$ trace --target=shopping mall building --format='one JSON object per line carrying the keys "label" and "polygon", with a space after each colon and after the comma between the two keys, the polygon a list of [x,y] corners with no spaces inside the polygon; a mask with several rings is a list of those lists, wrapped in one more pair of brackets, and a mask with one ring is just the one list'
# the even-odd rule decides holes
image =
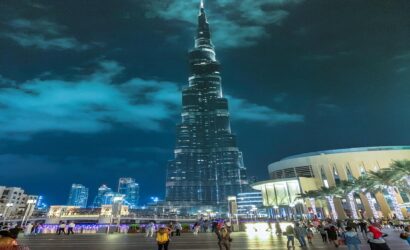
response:
{"label": "shopping mall building", "polygon": [[[322,218],[329,217],[342,219],[349,218],[371,218],[392,217],[394,213],[394,203],[387,193],[370,193],[366,192],[356,193],[352,192],[344,197],[326,197],[326,199],[301,198],[300,194],[313,190],[318,190],[322,187],[329,187],[336,186],[344,180],[353,180],[371,171],[377,171],[388,167],[395,160],[410,159],[410,146],[386,146],[384,147],[376,147],[356,148],[320,151],[291,156],[270,164],[268,169],[271,180],[254,183],[251,187],[262,192],[264,206],[271,208],[273,217],[291,217],[303,215],[311,217],[315,215]],[[410,217],[410,194],[402,192],[396,189],[396,199],[404,216]]]}

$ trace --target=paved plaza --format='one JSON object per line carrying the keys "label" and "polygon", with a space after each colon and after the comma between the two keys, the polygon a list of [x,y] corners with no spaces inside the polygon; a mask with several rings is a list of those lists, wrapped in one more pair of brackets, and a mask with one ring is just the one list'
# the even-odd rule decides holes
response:
{"label": "paved plaza", "polygon": [[[29,246],[31,250],[65,249],[88,250],[155,250],[157,247],[154,238],[145,238],[143,234],[114,234],[110,235],[98,234],[91,234],[89,235],[41,235],[25,237],[23,236],[19,238],[19,242],[24,245]],[[231,250],[267,250],[286,249],[286,237],[278,237],[265,234],[259,235],[255,234],[251,235],[242,232],[232,234],[233,241]],[[213,233],[203,233],[195,236],[191,233],[187,233],[179,237],[173,237],[169,249],[172,250],[193,250],[218,249],[216,237]],[[410,248],[406,242],[400,239],[397,232],[389,232],[387,239],[391,250],[409,250]],[[304,249],[336,249],[333,245],[322,243],[319,235],[315,235],[314,243]],[[367,243],[363,240],[362,250],[369,250]],[[302,249],[296,241],[295,243],[296,249]],[[342,246],[337,249],[347,249],[347,246]]]}

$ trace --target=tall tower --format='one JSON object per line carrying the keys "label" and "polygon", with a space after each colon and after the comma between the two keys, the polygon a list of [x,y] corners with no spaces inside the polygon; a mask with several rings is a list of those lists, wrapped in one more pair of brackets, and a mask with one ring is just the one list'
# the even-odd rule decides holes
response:
{"label": "tall tower", "polygon": [[189,53],[189,64],[190,68],[189,85],[182,90],[182,122],[177,127],[177,136],[174,160],[169,161],[167,170],[166,193],[166,200],[175,204],[196,205],[219,205],[227,202],[227,196],[234,195],[243,191],[247,186],[246,170],[243,163],[242,154],[237,147],[236,138],[231,132],[227,98],[223,97],[221,84],[220,65],[216,59],[214,47],[211,40],[211,35],[202,0],[198,17],[198,24],[194,47]]}
{"label": "tall tower", "polygon": [[88,195],[89,189],[84,186],[80,184],[72,184],[71,189],[70,191],[67,205],[78,206],[85,208],[87,207]]}
{"label": "tall tower", "polygon": [[136,208],[138,206],[139,196],[139,184],[135,182],[135,179],[131,178],[120,178],[119,181],[118,189],[118,193],[125,195],[124,200],[125,205],[127,205],[132,209]]}

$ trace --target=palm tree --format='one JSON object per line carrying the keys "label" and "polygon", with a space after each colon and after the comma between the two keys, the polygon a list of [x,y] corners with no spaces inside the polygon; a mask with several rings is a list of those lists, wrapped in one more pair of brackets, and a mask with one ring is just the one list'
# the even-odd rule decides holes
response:
{"label": "palm tree", "polygon": [[335,207],[334,201],[334,197],[338,196],[339,191],[337,190],[339,189],[333,186],[331,187],[321,187],[320,191],[319,189],[320,194],[320,198],[321,197],[325,198],[328,202],[330,207],[331,213],[333,219],[336,220],[338,219],[338,215],[336,210]]}
{"label": "palm tree", "polygon": [[314,215],[317,216],[317,211],[316,206],[315,199],[320,197],[320,194],[318,190],[311,190],[309,191],[305,191],[305,192],[298,195],[297,196],[295,199],[295,200],[300,199],[304,199],[302,200],[309,199],[312,209]]}
{"label": "palm tree", "polygon": [[399,207],[396,195],[395,187],[397,183],[397,179],[394,178],[395,174],[394,171],[393,171],[389,169],[388,169],[376,172],[372,171],[369,173],[369,177],[370,181],[374,184],[372,190],[377,191],[383,192],[383,189],[387,191],[391,199],[395,214],[396,214],[397,218],[401,220],[405,218],[404,217],[400,207]]}
{"label": "palm tree", "polygon": [[403,179],[407,181],[408,186],[410,186],[410,160],[402,160],[398,161],[393,161],[389,169],[392,173],[392,177],[398,181],[403,180]]}
{"label": "palm tree", "polygon": [[372,210],[373,216],[374,218],[378,219],[379,217],[378,211],[376,209],[376,202],[374,202],[371,192],[374,191],[374,181],[373,181],[367,176],[360,176],[359,178],[355,179],[353,189],[354,192],[365,195],[369,203],[370,209]]}
{"label": "palm tree", "polygon": [[337,195],[342,198],[347,197],[351,211],[352,215],[354,219],[359,219],[357,212],[356,204],[354,200],[354,196],[355,188],[356,185],[354,181],[341,181],[341,182],[337,187]]}

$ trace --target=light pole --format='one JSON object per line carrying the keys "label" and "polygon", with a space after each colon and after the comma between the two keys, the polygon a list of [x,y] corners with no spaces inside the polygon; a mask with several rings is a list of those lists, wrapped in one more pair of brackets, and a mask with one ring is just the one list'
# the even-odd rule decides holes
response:
{"label": "light pole", "polygon": [[36,202],[36,200],[34,199],[30,199],[27,201],[27,205],[24,216],[23,217],[21,224],[23,227],[25,220],[28,220],[31,215],[32,211],[32,207]]}
{"label": "light pole", "polygon": [[7,217],[7,213],[10,207],[12,207],[15,205],[12,203],[7,203],[4,210],[3,217],[3,226],[5,225],[6,217]]}

